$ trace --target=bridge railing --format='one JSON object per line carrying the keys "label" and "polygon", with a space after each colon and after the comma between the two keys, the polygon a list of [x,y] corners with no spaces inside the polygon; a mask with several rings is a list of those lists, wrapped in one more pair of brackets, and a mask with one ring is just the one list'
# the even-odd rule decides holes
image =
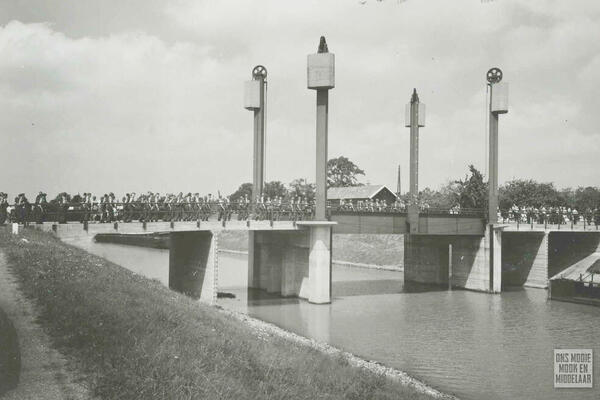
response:
{"label": "bridge railing", "polygon": [[[152,203],[144,202],[74,203],[63,203],[23,204],[11,205],[4,211],[0,207],[0,224],[5,222],[34,223],[53,222],[57,223],[80,222],[94,222],[101,223],[142,221],[175,221],[242,220],[275,220],[289,221],[312,220],[314,216],[314,204],[307,202],[259,202],[255,203],[212,201],[210,202],[166,202]],[[326,211],[329,219],[335,214],[406,214],[406,207],[396,204],[388,205],[378,204],[356,205],[330,205]],[[421,208],[420,215],[457,215],[483,217],[483,211],[479,209],[459,209]]]}
{"label": "bridge railing", "polygon": [[476,208],[446,208],[424,207],[420,209],[420,215],[444,215],[442,216],[451,215],[456,215],[474,217],[478,217],[485,218],[485,210]]}

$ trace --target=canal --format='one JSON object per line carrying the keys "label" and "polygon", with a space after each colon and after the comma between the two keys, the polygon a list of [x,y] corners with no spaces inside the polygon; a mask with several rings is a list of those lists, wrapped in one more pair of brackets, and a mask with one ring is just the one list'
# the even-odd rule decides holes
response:
{"label": "canal", "polygon": [[[596,381],[593,389],[553,389],[553,348],[593,348],[595,353],[594,374],[598,380],[600,350],[600,307],[547,301],[547,291],[540,289],[517,288],[505,291],[500,295],[490,295],[462,290],[450,291],[425,287],[404,287],[402,272],[374,270],[333,266],[333,302],[329,305],[313,305],[299,299],[283,299],[260,291],[246,290],[247,274],[247,257],[243,254],[221,252],[219,258],[219,291],[236,296],[218,299],[223,307],[240,311],[298,334],[326,342],[362,357],[405,371],[440,390],[454,394],[463,399],[557,399],[588,400],[600,398],[600,383]],[[168,284],[168,251],[112,244],[99,244],[81,240],[72,243],[140,274]]]}

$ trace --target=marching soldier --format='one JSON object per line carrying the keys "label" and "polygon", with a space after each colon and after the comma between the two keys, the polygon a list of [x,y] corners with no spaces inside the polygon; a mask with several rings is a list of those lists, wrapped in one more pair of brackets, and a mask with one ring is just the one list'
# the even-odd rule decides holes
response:
{"label": "marching soldier", "polygon": [[116,203],[116,198],[114,193],[110,192],[108,196],[108,204],[107,208],[108,212],[108,218],[109,222],[113,222],[115,221],[117,216],[118,216],[118,211]]}
{"label": "marching soldier", "polygon": [[35,200],[34,213],[34,219],[37,224],[42,224],[45,219],[46,209],[47,205],[46,194],[40,191]]}
{"label": "marching soldier", "polygon": [[97,223],[100,216],[99,217],[99,212],[100,210],[98,201],[96,196],[94,194],[91,199],[90,206],[91,204],[91,220]]}

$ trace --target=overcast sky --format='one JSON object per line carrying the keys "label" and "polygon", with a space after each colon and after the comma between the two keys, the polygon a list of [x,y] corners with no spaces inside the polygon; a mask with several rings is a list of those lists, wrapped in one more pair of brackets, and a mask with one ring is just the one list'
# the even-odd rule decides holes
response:
{"label": "overcast sky", "polygon": [[306,88],[306,54],[316,52],[320,35],[326,36],[330,51],[336,54],[336,88],[330,92],[329,157],[345,155],[366,171],[365,183],[386,184],[395,190],[397,166],[402,165],[403,190],[408,188],[409,131],[404,126],[404,108],[415,86],[427,108],[427,123],[420,136],[420,187],[435,187],[465,175],[470,162],[486,173],[485,73],[491,66],[501,67],[510,86],[510,112],[500,118],[500,182],[520,177],[554,182],[558,187],[600,185],[600,0],[497,0],[489,3],[478,0],[337,1],[321,0],[286,1],[106,0],[39,1],[1,0],[0,11],[0,191],[36,193],[40,189],[52,195],[63,190],[70,192],[187,191],[232,193],[240,183],[251,180],[252,146],[252,113],[243,108],[243,84],[257,63],[268,68],[267,179],[288,182],[302,176],[314,182],[315,92]]}

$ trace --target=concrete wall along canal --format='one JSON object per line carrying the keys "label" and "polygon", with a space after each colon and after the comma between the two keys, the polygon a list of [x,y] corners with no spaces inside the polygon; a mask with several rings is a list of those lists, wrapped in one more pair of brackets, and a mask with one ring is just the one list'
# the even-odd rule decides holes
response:
{"label": "concrete wall along canal", "polygon": [[[600,232],[511,232],[502,232],[500,241],[502,286],[522,286],[548,288],[548,279],[583,259],[593,254],[600,254]],[[487,231],[484,236],[448,235],[405,235],[405,281],[446,285],[449,281],[449,269],[452,265],[452,287],[483,291],[488,291],[490,282],[489,244]],[[449,248],[452,244],[451,261]]]}
{"label": "concrete wall along canal", "polygon": [[548,277],[548,240],[549,234],[544,232],[504,232],[502,238],[502,253],[503,285],[512,286],[524,286],[546,288]]}
{"label": "concrete wall along canal", "polygon": [[449,279],[450,253],[448,245],[452,245],[452,287],[484,291],[489,290],[490,283],[489,264],[486,254],[484,236],[450,235],[406,235],[404,253],[405,257],[404,266],[404,281],[444,285],[448,285]]}

